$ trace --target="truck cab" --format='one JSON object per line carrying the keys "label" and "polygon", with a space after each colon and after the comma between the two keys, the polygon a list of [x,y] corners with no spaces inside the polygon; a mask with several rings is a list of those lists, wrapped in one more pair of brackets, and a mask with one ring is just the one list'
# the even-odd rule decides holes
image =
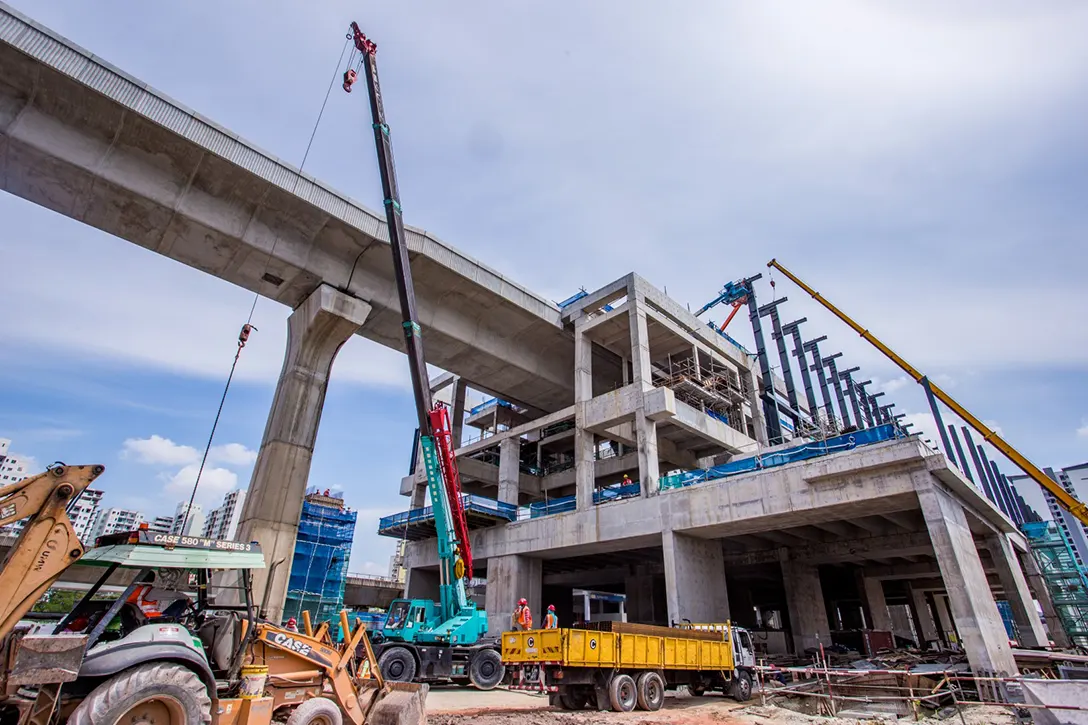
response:
{"label": "truck cab", "polygon": [[733,626],[731,629],[731,639],[733,651],[734,665],[737,670],[749,670],[755,667],[755,653],[751,635],[746,629]]}

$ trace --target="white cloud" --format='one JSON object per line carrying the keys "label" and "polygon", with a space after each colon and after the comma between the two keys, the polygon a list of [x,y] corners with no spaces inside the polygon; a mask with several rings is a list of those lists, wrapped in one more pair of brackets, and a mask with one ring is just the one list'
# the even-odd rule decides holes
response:
{"label": "white cloud", "polygon": [[1083,438],[1088,438],[1088,421],[1085,421],[1083,425],[1076,430],[1076,436]]}
{"label": "white cloud", "polygon": [[200,454],[194,447],[176,444],[171,440],[154,434],[150,437],[143,439],[125,439],[121,454],[122,458],[133,459],[145,464],[171,466],[190,464],[199,460]]}
{"label": "white cloud", "polygon": [[908,386],[914,382],[905,376],[901,376],[882,383],[877,383],[876,387],[887,392],[889,395]]}
{"label": "white cloud", "polygon": [[996,421],[992,420],[982,420],[983,424],[988,427],[995,432],[1004,439],[1005,434],[1001,426]]}
{"label": "white cloud", "polygon": [[251,465],[255,462],[257,455],[257,451],[252,450],[241,444],[237,443],[229,443],[221,446],[213,446],[209,452],[209,461],[219,462],[227,465],[238,466],[246,466]]}
{"label": "white cloud", "polygon": [[[203,506],[205,511],[220,504],[224,495],[238,486],[238,474],[226,468],[206,466],[200,476],[200,481],[195,500]],[[187,501],[192,492],[199,468],[199,464],[188,464],[173,474],[162,474],[162,478],[166,481],[163,491],[173,502]]]}

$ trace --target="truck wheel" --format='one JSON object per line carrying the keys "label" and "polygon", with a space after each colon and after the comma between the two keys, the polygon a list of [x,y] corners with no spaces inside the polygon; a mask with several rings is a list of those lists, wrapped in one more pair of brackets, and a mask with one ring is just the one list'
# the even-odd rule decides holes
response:
{"label": "truck wheel", "polygon": [[655,672],[643,672],[638,678],[636,684],[638,708],[648,711],[657,711],[662,707],[664,700],[664,683],[660,675]]}
{"label": "truck wheel", "polygon": [[211,700],[205,685],[193,671],[181,665],[170,663],[159,662],[143,665],[121,672],[98,686],[81,702],[68,719],[69,725],[111,725],[122,722],[132,725],[205,725],[212,721]]}
{"label": "truck wheel", "polygon": [[338,705],[328,698],[316,697],[304,702],[293,711],[287,721],[286,725],[342,725],[343,717]]}
{"label": "truck wheel", "polygon": [[499,653],[491,649],[481,649],[475,654],[470,662],[470,680],[479,690],[489,690],[495,688],[502,680],[505,674],[505,670]]}
{"label": "truck wheel", "polygon": [[637,704],[637,695],[635,681],[627,674],[618,674],[611,679],[609,685],[609,698],[612,709],[618,712],[631,712]]}
{"label": "truck wheel", "polygon": [[379,660],[379,668],[383,677],[387,680],[397,682],[413,682],[417,669],[415,660],[410,652],[404,647],[394,647],[384,651]]}
{"label": "truck wheel", "polygon": [[706,687],[700,683],[694,683],[688,685],[688,691],[690,695],[696,697],[700,697],[704,695],[706,691]]}
{"label": "truck wheel", "polygon": [[752,692],[752,683],[750,674],[746,671],[739,671],[733,685],[733,698],[739,702],[744,702],[750,699]]}

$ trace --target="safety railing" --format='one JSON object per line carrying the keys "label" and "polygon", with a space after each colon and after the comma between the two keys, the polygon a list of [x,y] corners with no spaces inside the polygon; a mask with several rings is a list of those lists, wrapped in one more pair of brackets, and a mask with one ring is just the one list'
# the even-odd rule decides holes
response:
{"label": "safety railing", "polygon": [[706,469],[698,469],[661,478],[661,489],[675,489],[746,473],[833,454],[872,444],[904,437],[902,432],[894,423],[857,431],[824,440],[770,453],[751,456]]}
{"label": "safety railing", "polygon": [[[511,521],[517,520],[518,510],[515,505],[472,494],[461,494],[462,505],[466,513],[479,513],[493,516]],[[379,532],[430,522],[434,521],[434,510],[432,505],[422,508],[414,509],[383,517],[379,521]]]}
{"label": "safety railing", "polygon": [[[528,518],[535,518],[573,511],[576,509],[576,496],[565,496],[544,501],[531,503],[528,507]],[[599,489],[594,492],[594,505],[598,504],[621,500],[639,496],[641,490],[639,482],[634,482],[629,484],[617,485]]]}

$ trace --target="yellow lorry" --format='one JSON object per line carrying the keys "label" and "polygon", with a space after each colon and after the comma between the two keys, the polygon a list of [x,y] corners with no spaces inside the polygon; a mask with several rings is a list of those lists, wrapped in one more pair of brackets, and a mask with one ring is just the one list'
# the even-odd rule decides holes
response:
{"label": "yellow lorry", "polygon": [[685,686],[692,695],[701,695],[710,690],[721,690],[741,702],[750,699],[755,661],[751,638],[745,630],[727,624],[705,628],[675,628],[602,621],[594,630],[569,628],[505,632],[502,636],[502,655],[510,688],[549,692],[550,704],[569,710],[590,709],[630,712],[636,708],[651,711],[661,709],[666,691]]}

